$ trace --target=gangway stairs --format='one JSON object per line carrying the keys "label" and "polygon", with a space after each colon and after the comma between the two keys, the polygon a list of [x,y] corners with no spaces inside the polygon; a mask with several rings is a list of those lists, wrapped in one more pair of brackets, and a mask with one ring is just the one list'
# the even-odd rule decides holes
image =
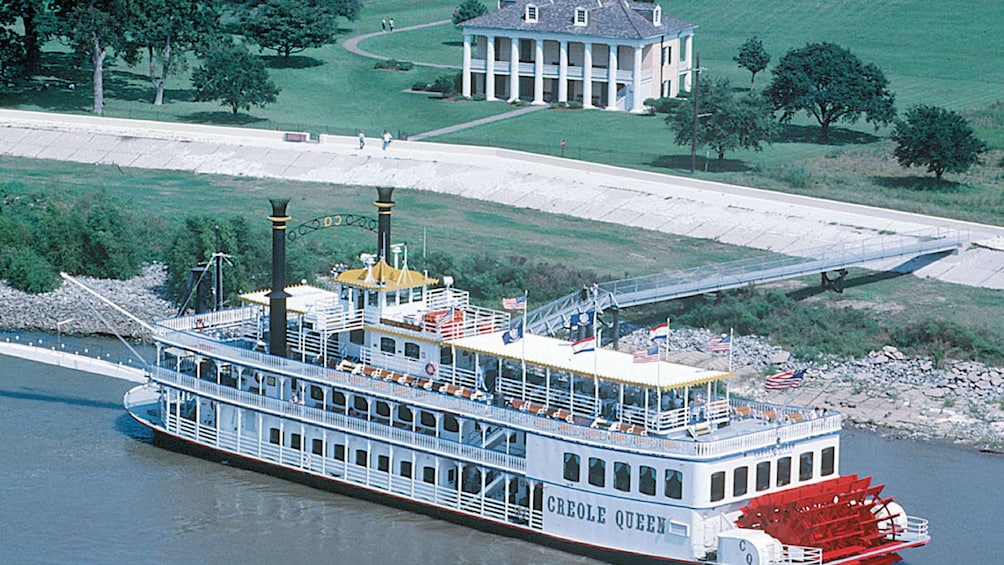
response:
{"label": "gangway stairs", "polygon": [[876,237],[795,251],[782,256],[769,255],[600,283],[594,287],[595,292],[575,292],[527,313],[527,332],[538,334],[552,334],[566,326],[571,315],[595,308],[600,312],[609,308],[620,309],[746,286],[750,284],[765,283],[813,274],[839,271],[847,268],[889,259],[909,259],[921,256],[956,251],[968,240],[965,233],[954,230],[937,229]]}

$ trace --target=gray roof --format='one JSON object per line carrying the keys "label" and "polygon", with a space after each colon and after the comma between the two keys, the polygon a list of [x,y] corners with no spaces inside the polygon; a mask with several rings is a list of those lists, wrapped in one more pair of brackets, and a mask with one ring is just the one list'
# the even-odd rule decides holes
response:
{"label": "gray roof", "polygon": [[[651,16],[657,4],[624,0],[516,0],[512,2],[504,2],[501,8],[459,24],[467,31],[487,28],[518,31],[587,35],[625,39],[640,39],[657,37],[663,35],[673,36],[697,28],[695,24],[662,14],[660,26],[653,25]],[[529,3],[538,7],[537,22],[528,22],[524,20],[525,8]],[[574,20],[576,9],[581,7],[588,10],[587,24],[576,26]]]}

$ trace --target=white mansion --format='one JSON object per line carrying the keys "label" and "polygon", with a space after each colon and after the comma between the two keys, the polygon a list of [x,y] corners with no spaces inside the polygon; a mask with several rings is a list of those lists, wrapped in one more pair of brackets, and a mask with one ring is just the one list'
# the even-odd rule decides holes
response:
{"label": "white mansion", "polygon": [[487,99],[528,100],[535,104],[554,102],[581,102],[584,108],[601,107],[613,110],[641,112],[645,98],[677,95],[681,90],[689,90],[694,24],[664,15],[659,4],[624,0],[499,0],[499,9],[461,23],[464,32],[462,95],[484,94]]}

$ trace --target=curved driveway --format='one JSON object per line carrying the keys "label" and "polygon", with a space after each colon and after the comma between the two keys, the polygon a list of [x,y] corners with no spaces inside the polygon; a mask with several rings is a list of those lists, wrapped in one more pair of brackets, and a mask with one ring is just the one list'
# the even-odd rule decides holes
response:
{"label": "curved driveway", "polygon": [[971,243],[961,252],[916,269],[918,275],[974,286],[1004,289],[1004,243],[1004,228],[667,175],[501,149],[396,140],[386,152],[373,143],[360,152],[356,138],[341,136],[322,136],[320,144],[283,142],[283,132],[83,116],[0,110],[0,154],[132,167],[372,186],[384,185],[437,192],[677,234],[772,251],[794,253],[799,250],[927,229],[963,230]]}

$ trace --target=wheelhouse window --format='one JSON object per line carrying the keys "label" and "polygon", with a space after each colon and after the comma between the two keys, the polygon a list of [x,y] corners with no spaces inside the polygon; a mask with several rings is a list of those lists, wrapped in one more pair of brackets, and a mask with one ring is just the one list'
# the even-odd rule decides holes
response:
{"label": "wheelhouse window", "polygon": [[792,460],[791,457],[783,457],[778,460],[777,467],[776,486],[783,486],[788,485],[791,481],[791,464]]}
{"label": "wheelhouse window", "polygon": [[822,450],[821,455],[821,475],[825,476],[833,474],[835,471],[835,447],[827,447]]}
{"label": "wheelhouse window", "polygon": [[578,454],[570,453],[564,453],[564,469],[563,476],[566,481],[579,482],[580,478],[580,457]]}
{"label": "wheelhouse window", "polygon": [[591,458],[589,460],[589,473],[588,480],[589,484],[598,487],[605,487],[605,461],[599,458]]}
{"label": "wheelhouse window", "polygon": [[725,471],[720,471],[712,474],[711,478],[710,495],[710,500],[713,502],[723,500],[725,495]]}
{"label": "wheelhouse window", "polygon": [[630,492],[631,488],[631,468],[630,464],[622,462],[614,462],[614,488],[624,492]]}
{"label": "wheelhouse window", "polygon": [[682,499],[683,490],[682,471],[670,469],[665,470],[665,497],[678,500]]}
{"label": "wheelhouse window", "polygon": [[654,468],[647,466],[640,466],[639,473],[639,491],[644,494],[652,496],[656,495],[656,471]]}
{"label": "wheelhouse window", "polygon": [[405,357],[413,359],[420,359],[420,347],[418,344],[410,342],[406,342],[404,350]]}
{"label": "wheelhouse window", "polygon": [[771,464],[768,460],[763,462],[758,463],[756,467],[756,491],[762,491],[768,489],[770,486],[770,476]]}
{"label": "wheelhouse window", "polygon": [[380,341],[380,349],[382,352],[392,354],[396,352],[396,341],[392,338],[387,337],[383,337]]}
{"label": "wheelhouse window", "polygon": [[811,479],[813,475],[813,452],[805,452],[800,455],[799,460],[799,481],[806,481]]}
{"label": "wheelhouse window", "polygon": [[743,466],[734,469],[733,476],[733,496],[742,496],[746,494],[748,490],[748,467]]}

